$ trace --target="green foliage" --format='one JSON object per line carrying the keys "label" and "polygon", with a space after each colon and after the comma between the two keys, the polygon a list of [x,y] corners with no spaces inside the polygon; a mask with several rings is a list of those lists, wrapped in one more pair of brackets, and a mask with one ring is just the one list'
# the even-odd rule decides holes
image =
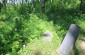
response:
{"label": "green foliage", "polygon": [[[42,12],[41,9],[41,4],[38,0],[34,6],[35,10],[33,12],[33,7],[31,3],[25,4],[26,3],[16,5],[8,4],[7,5],[5,13],[4,11],[4,7],[1,11],[0,16],[0,47],[1,45],[0,50],[0,55],[2,54],[3,55],[34,55],[32,54],[39,55],[39,54],[46,55],[50,55],[55,52],[56,54],[56,49],[58,48],[66,33],[66,32],[68,29],[70,25],[70,24],[75,23],[79,25],[80,25],[82,32],[80,34],[84,36],[85,32],[84,33],[85,29],[85,24],[84,26],[85,20],[85,15],[80,14],[79,10],[79,6],[80,2],[79,0],[63,0],[63,4],[65,5],[62,5],[62,0],[53,0],[53,2],[50,2],[50,0],[45,3],[46,4],[45,8],[45,12]],[[43,34],[46,30],[48,30],[52,32],[53,36],[52,42],[51,43],[42,41],[41,38]]]}
{"label": "green foliage", "polygon": [[8,5],[6,9],[7,9],[6,12],[8,16],[14,16],[18,15],[18,13],[14,6],[10,5]]}
{"label": "green foliage", "polygon": [[17,10],[20,15],[25,15],[25,16],[29,14],[30,10],[30,7],[29,9],[28,4],[22,4],[24,5],[19,5],[18,8],[18,10]]}
{"label": "green foliage", "polygon": [[[26,36],[31,40],[36,38],[40,38],[43,33],[45,30],[49,30],[53,31],[53,28],[51,22],[48,22],[38,18],[36,15],[32,14],[30,14],[30,18],[28,20],[24,21],[24,25],[23,28],[24,26],[24,31],[23,31],[25,36]],[[28,25],[28,23],[29,23],[29,24]]]}

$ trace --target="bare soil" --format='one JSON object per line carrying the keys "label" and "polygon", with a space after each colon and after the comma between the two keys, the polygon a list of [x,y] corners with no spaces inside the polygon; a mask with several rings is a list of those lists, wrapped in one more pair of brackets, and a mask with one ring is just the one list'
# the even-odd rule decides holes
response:
{"label": "bare soil", "polygon": [[80,39],[80,47],[79,45],[80,49],[80,55],[85,55],[85,38],[81,38],[83,39]]}

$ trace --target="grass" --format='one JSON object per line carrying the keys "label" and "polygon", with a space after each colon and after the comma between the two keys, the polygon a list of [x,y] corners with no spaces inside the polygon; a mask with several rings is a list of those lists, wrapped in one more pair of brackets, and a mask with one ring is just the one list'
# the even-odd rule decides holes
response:
{"label": "grass", "polygon": [[[54,37],[53,38],[52,42],[47,42],[43,41],[40,39],[35,39],[31,41],[32,42],[25,44],[27,45],[23,45],[23,47],[15,54],[14,55],[16,55],[16,54],[19,55],[53,55],[51,54],[55,55],[59,54],[57,53],[57,49],[60,45],[69,27],[71,23],[74,23],[80,26],[81,27],[81,31],[79,37],[77,41],[77,44],[76,42],[72,53],[74,55],[78,54],[76,55],[78,55],[80,50],[79,47],[80,44],[78,42],[80,38],[85,37],[84,33],[85,33],[84,31],[85,29],[84,25],[85,27],[84,23],[85,23],[84,17],[85,17],[84,15],[80,15],[80,17],[78,17],[70,15],[65,15],[64,19],[62,16],[61,18],[61,14],[57,16],[56,15],[52,15],[54,16],[50,17],[55,19],[47,20],[49,21],[44,20],[39,24],[42,25],[42,26],[39,27],[45,30],[44,31],[48,29],[49,30],[52,32]],[[50,15],[46,17],[46,13],[44,16],[47,18],[48,17],[49,19]],[[38,20],[36,21],[38,22],[42,20],[42,19]],[[40,17],[35,15],[33,15],[38,18]],[[10,55],[14,53],[9,54],[8,52],[8,55]],[[56,20],[55,18],[56,16],[57,18]],[[45,27],[41,27],[43,26],[44,26]],[[33,25],[35,25],[34,23]]]}
{"label": "grass", "polygon": [[[85,37],[85,14],[81,14],[79,10],[79,7],[77,7],[79,4],[79,0],[74,2],[70,1],[65,2],[68,3],[66,2],[71,2],[71,3],[67,5],[66,3],[65,5],[65,9],[60,9],[61,5],[57,7],[60,3],[57,2],[61,2],[60,1],[56,1],[57,3],[53,2],[52,4],[46,3],[46,12],[42,13],[40,9],[40,11],[36,11],[35,13],[25,13],[27,11],[28,11],[27,6],[26,7],[25,5],[26,9],[24,8],[23,12],[21,12],[22,11],[21,8],[23,7],[18,7],[18,11],[13,8],[13,6],[8,6],[7,11],[7,13],[5,14],[0,14],[0,32],[1,30],[0,34],[1,38],[0,36],[0,42],[3,44],[1,44],[3,48],[2,47],[1,49],[0,47],[1,50],[0,51],[3,50],[5,51],[0,52],[1,54],[6,52],[7,53],[3,55],[53,55],[51,54],[55,55],[59,54],[57,53],[57,49],[60,45],[69,27],[72,23],[79,25],[81,27],[81,31],[76,43],[75,44],[73,52],[74,55],[78,55],[80,50],[79,45],[81,44],[79,43],[78,43],[80,38],[81,38]],[[48,30],[52,32],[53,36],[52,42],[46,42],[41,40],[41,38],[42,34],[47,30]],[[16,22],[14,17],[18,17],[20,19],[18,20],[22,28],[18,29],[20,30],[20,32],[16,32],[14,29],[16,25],[16,23],[14,22]],[[3,49],[5,48],[9,48],[11,50],[5,49]],[[23,34],[23,38],[21,39],[20,39],[22,36]],[[17,52],[16,49],[17,49],[19,48],[19,49]],[[74,3],[76,2],[76,6]],[[38,6],[37,9],[39,8]],[[25,43],[26,41],[26,45]],[[21,48],[20,46],[21,44]],[[24,12],[24,15],[23,13]]]}
{"label": "grass", "polygon": [[[48,55],[57,54],[56,49],[59,47],[55,46],[55,45],[52,41],[51,43],[49,42],[45,42],[40,40],[36,40],[34,43],[34,41],[31,43],[27,44],[25,48],[21,49],[18,53],[20,54],[18,55],[24,55],[22,54],[26,55]],[[23,52],[24,53],[22,53],[22,52]]]}
{"label": "grass", "polygon": [[[55,35],[55,36],[53,37],[53,41],[50,43],[49,42],[45,42],[40,40],[35,40],[33,42],[27,44],[23,51],[22,50],[19,51],[19,55],[21,55],[21,54],[23,55],[24,53],[22,54],[23,51],[25,50],[25,51],[28,51],[28,53],[27,54],[25,53],[25,55],[51,55],[54,54],[57,55],[57,52],[56,51],[59,46],[61,44],[61,42],[63,39],[65,35],[69,25],[70,26],[70,24],[69,24],[70,22],[68,24],[67,23],[65,24],[64,22],[63,25],[66,25],[67,24],[68,26],[62,26],[56,23],[56,26],[54,26],[54,28],[56,31],[53,31]],[[71,54],[76,55],[77,54],[78,55],[80,50],[79,48],[80,43],[78,43],[80,38],[82,38],[84,36],[84,33],[82,32],[82,29],[84,31],[85,28],[84,27],[85,20],[82,19],[78,19],[83,16],[80,16],[80,17],[74,17],[72,16],[72,18],[74,18],[74,20],[71,20],[72,21],[74,22],[81,27],[81,31],[78,40],[77,40],[77,43],[76,42],[72,53]],[[66,18],[67,20],[68,18]],[[61,21],[59,21],[60,23]],[[61,20],[64,21],[64,20]],[[70,20],[69,20],[70,21]],[[71,23],[72,23],[72,22]],[[83,35],[83,36],[82,36]],[[21,53],[21,54],[20,54]]]}

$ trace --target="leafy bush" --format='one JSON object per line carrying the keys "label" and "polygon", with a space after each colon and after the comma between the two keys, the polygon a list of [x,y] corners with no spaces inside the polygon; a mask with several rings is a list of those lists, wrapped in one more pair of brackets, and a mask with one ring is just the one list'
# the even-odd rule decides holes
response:
{"label": "leafy bush", "polygon": [[[79,15],[81,14],[77,15],[75,13],[76,11],[79,12],[79,7],[80,1],[78,0],[62,1],[65,3],[64,4],[64,8],[62,8],[62,3],[60,2],[63,2],[60,0],[53,0],[53,2],[48,1],[46,2],[46,6],[45,11],[47,12],[43,13],[41,10],[41,6],[38,0],[37,4],[35,6],[35,12],[31,12],[33,11],[32,8],[33,8],[31,3],[30,6],[28,4],[24,4],[24,2],[22,7],[22,4],[16,5],[15,6],[13,5],[7,4],[6,12],[4,14],[3,11],[4,11],[2,8],[0,15],[0,47],[1,45],[0,50],[0,54],[7,55],[5,54],[10,55],[31,55],[36,54],[36,55],[40,54],[45,55],[51,55],[53,51],[54,53],[58,47],[63,39],[71,23],[74,23],[79,24],[82,30],[81,35],[82,33],[84,37],[85,31],[84,33],[85,27],[84,25],[85,21],[84,23],[85,18],[84,18],[85,16],[83,15]],[[46,30],[48,30],[52,32],[53,34],[53,38],[51,43],[47,42],[45,42],[41,41],[41,38],[43,34]]]}
{"label": "leafy bush", "polygon": [[53,28],[51,25],[51,23],[38,18],[36,15],[32,14],[30,14],[30,18],[29,19],[24,21],[24,25],[23,28],[24,26],[24,31],[23,32],[25,36],[26,36],[31,40],[36,38],[40,38],[45,30],[52,30]]}

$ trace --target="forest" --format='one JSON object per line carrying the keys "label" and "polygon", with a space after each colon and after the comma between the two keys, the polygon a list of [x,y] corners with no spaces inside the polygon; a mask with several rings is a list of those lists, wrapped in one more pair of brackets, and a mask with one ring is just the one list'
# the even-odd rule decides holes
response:
{"label": "forest", "polygon": [[83,0],[0,0],[0,55],[61,55],[57,53],[57,50],[58,48],[61,44],[71,24],[75,24],[79,26],[80,26],[81,30],[79,35],[73,48],[70,53],[70,55],[85,55],[85,1]]}

